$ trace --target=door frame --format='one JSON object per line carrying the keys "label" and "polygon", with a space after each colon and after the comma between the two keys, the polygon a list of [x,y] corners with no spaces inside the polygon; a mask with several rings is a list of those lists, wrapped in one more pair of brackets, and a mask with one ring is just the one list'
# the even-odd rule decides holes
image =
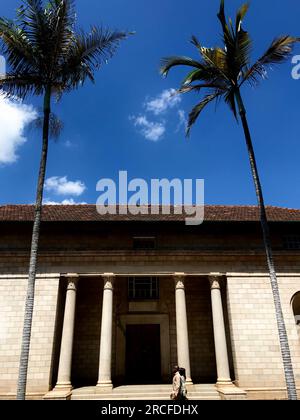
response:
{"label": "door frame", "polygon": [[168,382],[171,374],[170,355],[170,345],[169,322],[169,316],[166,314],[151,314],[147,315],[141,314],[129,314],[125,315],[120,315],[119,320],[119,325],[117,325],[116,344],[116,375],[119,381],[124,381],[126,372],[126,325],[149,325],[151,324],[160,325],[160,339],[161,361],[161,372],[162,382]]}

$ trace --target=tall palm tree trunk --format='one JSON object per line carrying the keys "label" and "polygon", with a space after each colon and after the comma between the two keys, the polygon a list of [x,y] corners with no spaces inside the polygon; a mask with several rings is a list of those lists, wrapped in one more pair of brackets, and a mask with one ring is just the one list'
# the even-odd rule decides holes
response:
{"label": "tall palm tree trunk", "polygon": [[263,234],[264,245],[265,249],[270,277],[275,309],[282,357],[283,363],[288,395],[289,400],[297,400],[297,393],[289,345],[288,338],[283,315],[277,278],[274,263],[269,228],[261,185],[257,165],[249,128],[246,115],[246,111],[239,89],[237,89],[235,94],[244,131],[248,152],[252,174],[255,186],[260,213],[260,217]]}
{"label": "tall palm tree trunk", "polygon": [[36,200],[34,222],[32,236],[30,259],[28,281],[25,309],[23,330],[21,351],[17,389],[17,400],[25,400],[26,394],[27,375],[29,356],[32,322],[34,302],[35,282],[37,267],[37,259],[40,231],[41,213],[42,209],[43,193],[45,177],[48,150],[49,130],[49,125],[51,109],[51,86],[48,86],[45,93],[44,104],[43,140],[38,182]]}

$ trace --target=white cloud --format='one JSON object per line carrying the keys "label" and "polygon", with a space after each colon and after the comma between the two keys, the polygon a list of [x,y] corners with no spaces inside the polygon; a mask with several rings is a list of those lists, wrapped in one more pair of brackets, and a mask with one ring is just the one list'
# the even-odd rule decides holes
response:
{"label": "white cloud", "polygon": [[0,164],[8,164],[16,162],[18,158],[17,151],[27,140],[24,134],[25,127],[37,117],[37,113],[32,106],[22,104],[21,101],[4,98],[0,94]]}
{"label": "white cloud", "polygon": [[45,183],[45,187],[46,191],[56,193],[54,194],[67,196],[69,195],[78,196],[82,195],[86,188],[85,184],[81,181],[68,181],[67,177],[66,176],[64,177],[52,177],[47,179]]}
{"label": "white cloud", "polygon": [[176,131],[177,133],[181,128],[182,127],[186,128],[188,122],[186,116],[185,111],[179,108],[178,113],[179,120]]}
{"label": "white cloud", "polygon": [[73,147],[73,143],[69,140],[68,140],[64,142],[64,146],[67,148],[72,148]]}
{"label": "white cloud", "polygon": [[147,101],[145,104],[146,111],[154,113],[157,116],[165,112],[169,109],[171,109],[178,105],[181,101],[181,97],[177,94],[175,89],[168,89],[170,90],[165,90],[159,95],[155,98]]}
{"label": "white cloud", "polygon": [[144,114],[143,116],[135,117],[131,117],[131,120],[135,121],[134,122],[135,127],[139,128],[142,135],[148,140],[156,142],[157,141],[161,139],[165,133],[166,129],[165,124],[164,122],[157,122],[149,121],[147,117]]}
{"label": "white cloud", "polygon": [[84,202],[74,202],[76,201],[72,198],[70,199],[66,199],[61,202],[58,202],[47,199],[46,198],[43,202],[44,205],[51,205],[55,206],[56,205],[84,205],[88,203]]}
{"label": "white cloud", "polygon": [[171,88],[164,91],[155,97],[153,98],[146,98],[144,105],[143,103],[144,112],[138,116],[133,116],[129,118],[133,122],[134,126],[138,128],[140,133],[148,140],[156,142],[163,138],[167,130],[168,124],[168,120],[172,118],[173,122],[176,114],[178,123],[175,132],[177,133],[181,127],[186,126],[187,121],[186,119],[185,112],[181,109],[179,109],[179,104],[181,103],[182,99],[175,89]]}
{"label": "white cloud", "polygon": [[68,149],[76,149],[78,147],[77,144],[72,142],[73,141],[67,140],[64,143],[63,141],[63,146]]}

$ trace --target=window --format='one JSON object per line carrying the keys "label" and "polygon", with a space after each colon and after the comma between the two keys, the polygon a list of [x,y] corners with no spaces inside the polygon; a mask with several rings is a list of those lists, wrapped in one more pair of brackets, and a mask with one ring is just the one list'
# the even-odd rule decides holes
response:
{"label": "window", "polygon": [[129,277],[128,280],[128,298],[132,300],[157,300],[159,297],[159,279],[156,277]]}
{"label": "window", "polygon": [[284,238],[284,247],[289,250],[300,250],[300,236],[298,235],[290,235],[285,237]]}
{"label": "window", "polygon": [[156,245],[155,237],[134,237],[133,240],[133,248],[136,250],[148,250],[155,249]]}

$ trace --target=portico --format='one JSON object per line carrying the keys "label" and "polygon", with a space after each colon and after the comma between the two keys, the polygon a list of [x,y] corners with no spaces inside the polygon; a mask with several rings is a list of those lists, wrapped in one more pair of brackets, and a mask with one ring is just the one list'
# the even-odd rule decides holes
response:
{"label": "portico", "polygon": [[[74,352],[78,355],[78,338],[74,340],[75,331],[79,323],[85,323],[84,318],[80,314],[80,308],[76,308],[78,301],[80,306],[80,289],[87,296],[83,289],[90,284],[97,285],[98,296],[93,299],[99,303],[97,322],[102,326],[97,338],[99,347],[98,378],[95,393],[108,393],[116,385],[128,383],[128,370],[133,371],[131,366],[140,363],[142,368],[158,371],[156,383],[169,383],[171,379],[172,365],[177,364],[186,368],[187,385],[191,386],[199,381],[199,372],[194,367],[201,362],[200,358],[209,359],[212,367],[209,381],[219,386],[232,385],[232,379],[230,375],[230,360],[227,345],[227,333],[225,325],[224,304],[222,297],[222,288],[225,289],[225,277],[220,273],[212,273],[208,275],[180,272],[173,273],[148,273],[143,275],[110,273],[88,274],[67,274],[63,276],[66,290],[57,380],[53,391],[48,394],[55,398],[55,393],[69,395],[73,387],[78,387],[72,381],[73,376],[76,383],[76,367],[74,367]],[[158,285],[157,295],[145,296],[143,300],[139,294],[135,300],[128,295],[129,277],[132,285],[132,279],[145,279],[136,283],[137,288],[155,278]],[[158,336],[148,337],[148,344],[143,342],[142,332],[147,330],[146,336],[156,328]],[[137,383],[146,385],[142,378],[147,376],[146,372],[137,379]],[[130,343],[130,331],[136,331],[134,343]],[[207,320],[201,318],[201,311],[209,312]],[[136,359],[135,364],[130,364],[128,352]],[[81,382],[86,386],[93,386],[92,382]],[[196,324],[202,324],[202,329],[197,330]],[[205,341],[210,349],[203,348]],[[91,347],[90,342],[86,342],[86,347]],[[197,295],[201,296],[197,305]],[[89,357],[88,351],[85,357]]]}

